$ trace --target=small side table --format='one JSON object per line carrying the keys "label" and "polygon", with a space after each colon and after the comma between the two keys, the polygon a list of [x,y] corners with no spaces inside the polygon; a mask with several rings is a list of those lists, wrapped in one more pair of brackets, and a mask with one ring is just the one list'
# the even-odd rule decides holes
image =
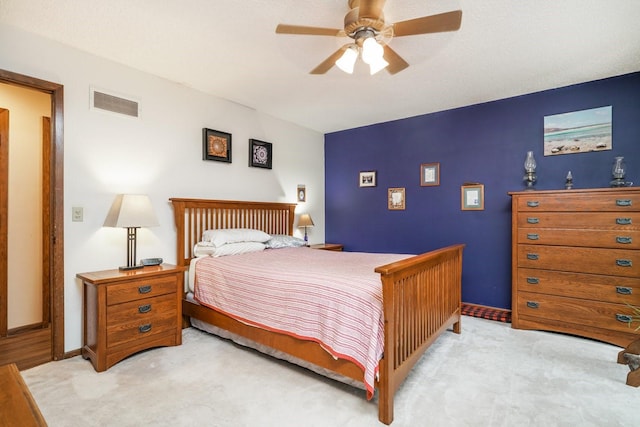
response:
{"label": "small side table", "polygon": [[310,246],[311,248],[316,249],[326,250],[335,251],[343,251],[344,245],[340,244],[325,243],[323,244],[315,244]]}
{"label": "small side table", "polygon": [[101,372],[134,353],[154,347],[180,345],[182,338],[182,299],[185,268],[167,264],[156,266],[150,266],[135,270],[121,271],[117,269],[76,274],[83,283],[84,317],[84,329],[82,355],[85,359],[90,359],[96,371]]}

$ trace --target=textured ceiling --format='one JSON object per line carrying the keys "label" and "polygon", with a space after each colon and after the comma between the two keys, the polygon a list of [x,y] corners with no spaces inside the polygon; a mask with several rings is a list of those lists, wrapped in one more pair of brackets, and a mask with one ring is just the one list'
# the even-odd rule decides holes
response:
{"label": "textured ceiling", "polygon": [[334,67],[326,75],[310,75],[309,71],[350,39],[336,37],[275,35],[277,23],[340,28],[347,9],[348,0],[54,0],[0,0],[0,22],[15,26],[91,53],[226,99],[324,133],[464,106],[623,74],[640,70],[640,1],[636,0],[482,0],[388,0],[384,11],[388,23],[459,9],[463,11],[461,28],[458,32],[402,37],[391,40],[390,46],[410,64],[409,68],[393,76],[383,71],[371,77],[362,65],[351,76]]}

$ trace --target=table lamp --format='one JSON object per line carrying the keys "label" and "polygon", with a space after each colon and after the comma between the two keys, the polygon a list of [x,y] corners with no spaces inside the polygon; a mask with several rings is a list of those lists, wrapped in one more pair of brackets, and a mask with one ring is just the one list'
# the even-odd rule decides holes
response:
{"label": "table lamp", "polygon": [[312,226],[313,228],[314,224],[309,214],[302,214],[299,219],[298,224],[298,228],[304,227],[304,233],[305,231],[304,238],[305,243],[308,247],[308,241],[307,228]]}
{"label": "table lamp", "polygon": [[136,265],[137,228],[144,227],[158,226],[159,224],[148,195],[138,195],[122,194],[117,195],[105,220],[104,226],[111,227],[121,227],[127,229],[127,265],[119,267],[120,270],[128,270],[142,268],[142,265]]}

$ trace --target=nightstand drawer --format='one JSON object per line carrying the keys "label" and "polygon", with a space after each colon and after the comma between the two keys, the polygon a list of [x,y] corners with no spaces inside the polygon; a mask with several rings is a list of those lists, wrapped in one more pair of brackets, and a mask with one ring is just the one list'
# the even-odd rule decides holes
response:
{"label": "nightstand drawer", "polygon": [[107,288],[107,305],[111,305],[167,294],[176,292],[177,282],[175,276],[166,276],[164,277],[140,279],[125,283],[112,285]]}
{"label": "nightstand drawer", "polygon": [[176,300],[175,295],[170,294],[160,296],[143,300],[139,300],[121,304],[108,306],[107,309],[107,326],[110,327],[119,324],[134,321],[148,321],[166,312],[175,311]]}
{"label": "nightstand drawer", "polygon": [[113,347],[135,340],[145,339],[162,333],[168,331],[173,331],[175,334],[176,324],[176,310],[174,309],[157,314],[151,318],[135,320],[130,322],[107,326],[107,347]]}

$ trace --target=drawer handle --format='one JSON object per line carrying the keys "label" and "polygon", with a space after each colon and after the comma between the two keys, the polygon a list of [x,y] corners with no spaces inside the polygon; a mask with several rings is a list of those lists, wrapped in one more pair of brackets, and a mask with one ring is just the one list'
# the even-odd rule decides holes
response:
{"label": "drawer handle", "polygon": [[537,240],[539,239],[539,235],[534,233],[531,233],[527,234],[527,239],[532,240]]}
{"label": "drawer handle", "polygon": [[539,219],[535,217],[528,217],[527,219],[527,223],[532,224],[537,224],[539,223]]}
{"label": "drawer handle", "polygon": [[534,253],[527,253],[527,259],[532,260],[537,260],[539,259],[539,255]]}
{"label": "drawer handle", "polygon": [[537,201],[527,201],[527,206],[530,207],[534,208],[539,206],[539,202]]}
{"label": "drawer handle", "polygon": [[528,284],[539,284],[539,279],[534,277],[527,277],[526,280]]}
{"label": "drawer handle", "polygon": [[616,265],[623,267],[631,267],[632,265],[632,260],[622,259],[616,259]]}
{"label": "drawer handle", "polygon": [[152,291],[152,286],[150,285],[144,285],[146,286],[142,286],[138,287],[138,292],[141,294],[146,294]]}
{"label": "drawer handle", "polygon": [[621,225],[631,225],[632,223],[632,219],[630,218],[616,218],[616,224]]}
{"label": "drawer handle", "polygon": [[616,291],[618,294],[627,295],[631,295],[632,293],[632,288],[628,287],[624,287],[618,286],[616,287]]}
{"label": "drawer handle", "polygon": [[527,305],[528,308],[536,309],[539,308],[539,303],[532,301],[527,301],[526,305]]}
{"label": "drawer handle", "polygon": [[622,244],[628,244],[632,243],[632,237],[621,236],[617,236],[616,238],[616,242]]}
{"label": "drawer handle", "polygon": [[146,304],[138,307],[139,314],[140,313],[147,313],[151,311],[151,304]]}
{"label": "drawer handle", "polygon": [[150,330],[151,332],[152,325],[150,324],[144,324],[146,325],[142,325],[138,328],[140,333],[148,333]]}
{"label": "drawer handle", "polygon": [[616,320],[617,320],[624,323],[631,323],[632,321],[632,316],[623,314],[616,314]]}
{"label": "drawer handle", "polygon": [[629,199],[617,199],[616,201],[616,205],[619,206],[632,206],[632,201]]}

